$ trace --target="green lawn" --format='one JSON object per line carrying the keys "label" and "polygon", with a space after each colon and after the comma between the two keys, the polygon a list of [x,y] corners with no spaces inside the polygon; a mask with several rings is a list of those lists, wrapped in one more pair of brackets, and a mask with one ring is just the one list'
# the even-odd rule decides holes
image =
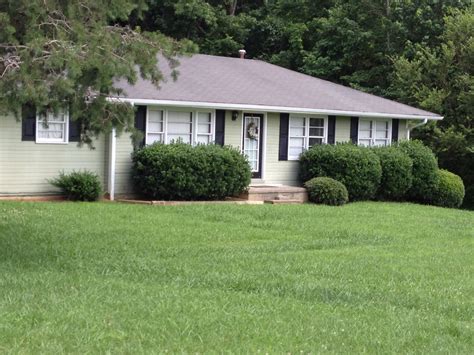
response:
{"label": "green lawn", "polygon": [[164,352],[265,352],[318,353],[323,352],[470,353],[474,349],[473,332],[474,289],[473,280],[474,212],[405,204],[379,203],[355,203],[339,208],[308,205],[272,206],[200,205],[178,207],[164,207],[95,203],[24,203],[2,202],[0,206],[0,352],[28,353],[89,352],[135,353]]}

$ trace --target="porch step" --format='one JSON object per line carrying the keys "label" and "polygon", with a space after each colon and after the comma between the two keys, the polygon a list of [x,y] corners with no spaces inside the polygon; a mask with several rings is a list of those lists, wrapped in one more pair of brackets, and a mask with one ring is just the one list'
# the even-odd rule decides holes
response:
{"label": "porch step", "polygon": [[[305,188],[299,187],[280,185],[254,185],[249,188],[247,192],[239,196],[239,198],[251,201],[298,201],[301,203],[306,202],[308,198],[307,192]],[[284,203],[282,202],[276,202],[279,203]]]}
{"label": "porch step", "polygon": [[305,202],[301,200],[281,200],[275,199],[277,200],[267,200],[263,202],[266,204],[302,204]]}

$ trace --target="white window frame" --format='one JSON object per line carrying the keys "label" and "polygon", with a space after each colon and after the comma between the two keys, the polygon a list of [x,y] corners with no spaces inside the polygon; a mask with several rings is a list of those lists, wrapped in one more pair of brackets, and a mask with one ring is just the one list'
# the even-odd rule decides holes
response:
{"label": "white window frame", "polygon": [[149,134],[161,134],[162,139],[161,143],[165,143],[165,114],[164,110],[160,108],[152,107],[154,111],[161,111],[162,115],[162,130],[161,132],[155,131],[150,131],[149,128],[149,110],[150,112],[149,106],[147,106],[146,115],[146,121],[145,125],[146,129],[145,136],[145,143],[146,145],[150,144],[149,139]]}
{"label": "white window frame", "polygon": [[[69,114],[68,110],[64,110],[65,121],[58,121],[52,120],[48,118],[47,123],[57,123],[64,124],[63,133],[63,139],[53,138],[43,138],[39,137],[39,133],[38,128],[43,125],[43,121],[41,118],[41,114],[37,113],[36,116],[35,138],[35,142],[39,144],[69,144]],[[45,113],[49,116],[50,114],[54,115],[53,111]]]}
{"label": "white window frame", "polygon": [[[207,144],[212,144],[215,140],[215,120],[214,116],[213,111],[209,110],[199,110],[194,113],[195,120],[194,118],[193,127],[193,141],[194,141],[193,145],[195,145],[199,144],[198,140],[198,136],[208,136],[209,138],[209,143]],[[210,133],[200,133],[198,132],[199,120],[199,115],[200,113],[209,114],[210,116],[210,123],[209,121],[210,129]]]}
{"label": "white window frame", "polygon": [[[378,147],[375,143],[376,140],[385,140],[387,143],[386,147],[392,144],[392,119],[377,119],[359,118],[358,127],[358,132],[357,130],[358,135],[357,144],[361,145],[360,140],[370,140],[368,147]],[[361,121],[367,122],[371,122],[372,126],[370,136],[370,138],[361,138],[360,135],[361,128],[360,130]],[[388,137],[386,138],[376,138],[377,128],[377,123],[388,123],[388,129],[387,133]]]}
{"label": "white window frame", "polygon": [[[169,111],[178,112],[182,112],[191,113],[191,142],[190,144],[194,146],[198,144],[197,137],[205,134],[198,134],[197,130],[198,128],[198,113],[207,113],[211,115],[211,133],[209,134],[210,138],[210,145],[215,141],[215,110],[210,110],[190,108],[167,107],[151,106],[147,106],[146,115],[145,143],[146,145],[150,144],[148,137],[149,134],[162,134],[162,144],[169,144],[168,133],[168,115]],[[163,115],[163,132],[149,132],[149,113],[150,109],[162,111]]]}
{"label": "white window frame", "polygon": [[[327,144],[328,130],[328,116],[318,115],[291,114],[289,118],[288,135],[288,150],[287,152],[288,156],[288,160],[299,160],[299,155],[295,156],[290,154],[290,144],[291,138],[303,138],[304,140],[303,152],[309,149],[309,139],[312,138],[322,139],[322,144]],[[310,120],[311,118],[324,119],[323,136],[309,136]],[[291,119],[300,119],[304,117],[304,128],[305,132],[304,136],[291,136]]]}

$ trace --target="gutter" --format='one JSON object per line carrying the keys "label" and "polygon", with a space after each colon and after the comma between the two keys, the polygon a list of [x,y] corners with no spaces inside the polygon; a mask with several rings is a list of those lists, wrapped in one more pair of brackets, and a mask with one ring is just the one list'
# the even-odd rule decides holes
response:
{"label": "gutter", "polygon": [[411,127],[408,127],[407,136],[407,140],[409,140],[410,139],[411,131],[412,130],[415,128],[419,127],[426,124],[428,121],[428,120],[426,117],[422,122],[415,125]]}
{"label": "gutter", "polygon": [[407,119],[443,120],[443,116],[429,116],[398,114],[394,114],[371,112],[349,111],[338,110],[316,109],[302,108],[294,107],[274,106],[242,104],[231,104],[207,102],[179,101],[173,100],[138,99],[124,98],[109,98],[110,101],[118,100],[117,101],[129,103],[133,105],[157,105],[164,106],[187,107],[214,109],[239,110],[250,110],[256,112],[283,112],[305,114],[337,115],[344,116],[352,116],[372,118],[384,118]]}
{"label": "gutter", "polygon": [[112,127],[112,132],[110,133],[109,150],[109,166],[108,173],[109,171],[108,182],[108,188],[109,198],[112,202],[115,198],[115,177],[116,155],[116,131],[115,126],[113,129]]}

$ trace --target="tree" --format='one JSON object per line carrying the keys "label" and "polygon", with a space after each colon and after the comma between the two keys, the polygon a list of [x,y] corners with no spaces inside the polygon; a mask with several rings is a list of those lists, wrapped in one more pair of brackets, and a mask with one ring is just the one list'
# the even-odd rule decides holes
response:
{"label": "tree", "polygon": [[437,124],[432,124],[416,131],[414,136],[422,139],[433,148],[438,157],[440,166],[459,174],[464,180],[466,187],[466,203],[474,207],[474,54],[474,6],[464,10],[452,10],[450,15],[445,17],[444,30],[439,38],[440,44],[432,48],[414,44],[407,54],[396,58],[394,64],[395,71],[390,89],[391,95],[409,104],[416,105],[442,114],[445,118]]}
{"label": "tree", "polygon": [[133,107],[110,99],[122,93],[114,87],[114,80],[125,79],[134,84],[139,75],[157,84],[163,78],[157,66],[157,53],[161,52],[173,68],[177,65],[176,55],[193,49],[187,42],[178,43],[157,32],[149,33],[123,24],[133,10],[139,16],[146,7],[145,0],[86,0],[72,1],[50,0],[1,0],[0,5],[0,109],[2,113],[13,112],[18,118],[23,104],[33,104],[40,113],[50,110],[57,111],[68,103],[72,120],[81,122],[82,129],[81,143],[91,143],[93,137],[114,127],[120,132],[124,130],[133,131]]}

